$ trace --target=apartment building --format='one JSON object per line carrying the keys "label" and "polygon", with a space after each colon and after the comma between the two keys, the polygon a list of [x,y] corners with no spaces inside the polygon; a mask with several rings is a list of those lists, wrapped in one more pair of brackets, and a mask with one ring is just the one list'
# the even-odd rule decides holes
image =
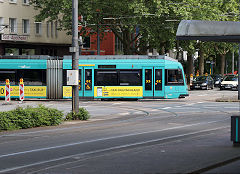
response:
{"label": "apartment building", "polygon": [[44,21],[40,22],[36,21],[34,17],[38,12],[34,7],[29,4],[29,0],[0,0],[0,55],[43,55],[58,56],[69,55],[69,48],[71,45],[71,36],[67,35],[65,31],[58,31],[58,25],[59,25],[57,21],[47,22],[49,21]]}

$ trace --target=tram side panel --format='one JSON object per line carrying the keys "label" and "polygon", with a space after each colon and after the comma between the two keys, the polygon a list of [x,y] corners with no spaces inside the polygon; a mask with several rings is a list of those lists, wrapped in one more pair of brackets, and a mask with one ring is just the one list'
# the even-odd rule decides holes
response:
{"label": "tram side panel", "polygon": [[47,98],[46,91],[47,91],[46,82],[46,60],[42,60],[18,59],[1,59],[0,62],[0,98],[4,98],[5,96],[5,80],[9,78],[10,82],[11,98],[19,98],[19,82],[20,78],[23,78],[24,82],[24,92],[25,98]]}

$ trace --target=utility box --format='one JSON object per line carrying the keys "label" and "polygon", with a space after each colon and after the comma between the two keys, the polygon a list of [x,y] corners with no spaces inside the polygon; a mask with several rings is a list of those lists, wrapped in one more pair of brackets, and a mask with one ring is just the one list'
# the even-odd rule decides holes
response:
{"label": "utility box", "polygon": [[239,127],[240,123],[240,115],[236,116],[231,116],[231,142],[232,140],[234,144],[240,143],[240,125]]}
{"label": "utility box", "polygon": [[78,85],[79,81],[78,83],[78,71],[76,70],[67,70],[67,85]]}

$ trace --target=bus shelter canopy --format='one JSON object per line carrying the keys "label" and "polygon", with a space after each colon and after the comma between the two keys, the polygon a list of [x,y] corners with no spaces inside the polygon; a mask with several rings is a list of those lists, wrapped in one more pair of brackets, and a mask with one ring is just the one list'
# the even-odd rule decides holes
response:
{"label": "bus shelter canopy", "polygon": [[240,42],[240,22],[226,21],[212,21],[192,20],[182,20],[179,25],[178,28],[176,36],[178,40],[194,40],[209,41],[230,42]]}

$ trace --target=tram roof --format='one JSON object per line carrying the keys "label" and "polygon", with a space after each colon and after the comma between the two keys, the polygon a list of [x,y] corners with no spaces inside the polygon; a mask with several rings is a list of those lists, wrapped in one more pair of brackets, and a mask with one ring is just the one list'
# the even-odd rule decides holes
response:
{"label": "tram roof", "polygon": [[[167,56],[163,55],[83,55],[78,57],[80,58],[78,59],[91,60],[116,60],[120,59],[118,60],[125,59],[160,59],[174,61],[178,62],[177,60]],[[72,56],[64,56],[64,59],[72,59]]]}

